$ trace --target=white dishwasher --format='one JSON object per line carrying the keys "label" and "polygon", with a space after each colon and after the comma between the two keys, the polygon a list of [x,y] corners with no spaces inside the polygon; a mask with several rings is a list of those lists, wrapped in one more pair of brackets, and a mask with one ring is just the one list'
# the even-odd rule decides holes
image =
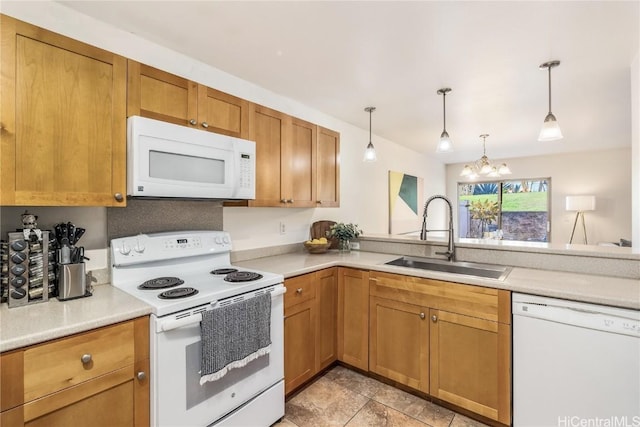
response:
{"label": "white dishwasher", "polygon": [[583,426],[640,426],[640,311],[515,293],[512,296],[513,324],[513,422],[514,427],[533,426],[537,427],[556,426],[564,427]]}

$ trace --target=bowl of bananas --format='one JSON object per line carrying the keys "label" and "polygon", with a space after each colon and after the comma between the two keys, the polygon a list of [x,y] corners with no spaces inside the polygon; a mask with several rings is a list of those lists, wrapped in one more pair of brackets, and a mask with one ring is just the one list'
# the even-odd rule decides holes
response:
{"label": "bowl of bananas", "polygon": [[322,236],[321,238],[317,239],[308,240],[304,242],[304,246],[310,254],[317,254],[326,253],[330,246],[331,246],[331,242]]}

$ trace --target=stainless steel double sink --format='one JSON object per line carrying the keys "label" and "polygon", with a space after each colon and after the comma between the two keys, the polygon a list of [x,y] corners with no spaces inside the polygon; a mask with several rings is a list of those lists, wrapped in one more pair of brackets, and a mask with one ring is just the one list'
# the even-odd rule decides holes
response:
{"label": "stainless steel double sink", "polygon": [[450,261],[428,258],[404,256],[385,263],[387,265],[391,265],[431,271],[436,271],[475,277],[495,279],[503,282],[513,268],[499,265],[465,262]]}

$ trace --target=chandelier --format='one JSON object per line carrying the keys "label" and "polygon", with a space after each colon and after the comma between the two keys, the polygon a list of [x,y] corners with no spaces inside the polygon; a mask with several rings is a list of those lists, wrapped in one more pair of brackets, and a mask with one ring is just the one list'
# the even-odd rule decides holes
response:
{"label": "chandelier", "polygon": [[507,175],[512,173],[506,163],[503,163],[498,166],[492,164],[486,155],[486,137],[490,136],[486,134],[479,135],[483,140],[483,156],[472,164],[466,164],[460,174],[460,176],[466,177],[469,179],[475,179],[481,176],[490,177],[490,178],[499,177],[502,175]]}

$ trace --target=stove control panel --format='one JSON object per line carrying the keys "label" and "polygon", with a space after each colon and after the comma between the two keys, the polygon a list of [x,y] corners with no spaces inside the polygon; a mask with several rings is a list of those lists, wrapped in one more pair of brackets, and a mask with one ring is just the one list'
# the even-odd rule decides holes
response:
{"label": "stove control panel", "polygon": [[186,232],[173,232],[149,234],[142,234],[135,236],[112,239],[111,246],[112,265],[120,266],[151,262],[209,254],[228,254],[231,250],[231,240],[228,232],[218,231],[188,231]]}

